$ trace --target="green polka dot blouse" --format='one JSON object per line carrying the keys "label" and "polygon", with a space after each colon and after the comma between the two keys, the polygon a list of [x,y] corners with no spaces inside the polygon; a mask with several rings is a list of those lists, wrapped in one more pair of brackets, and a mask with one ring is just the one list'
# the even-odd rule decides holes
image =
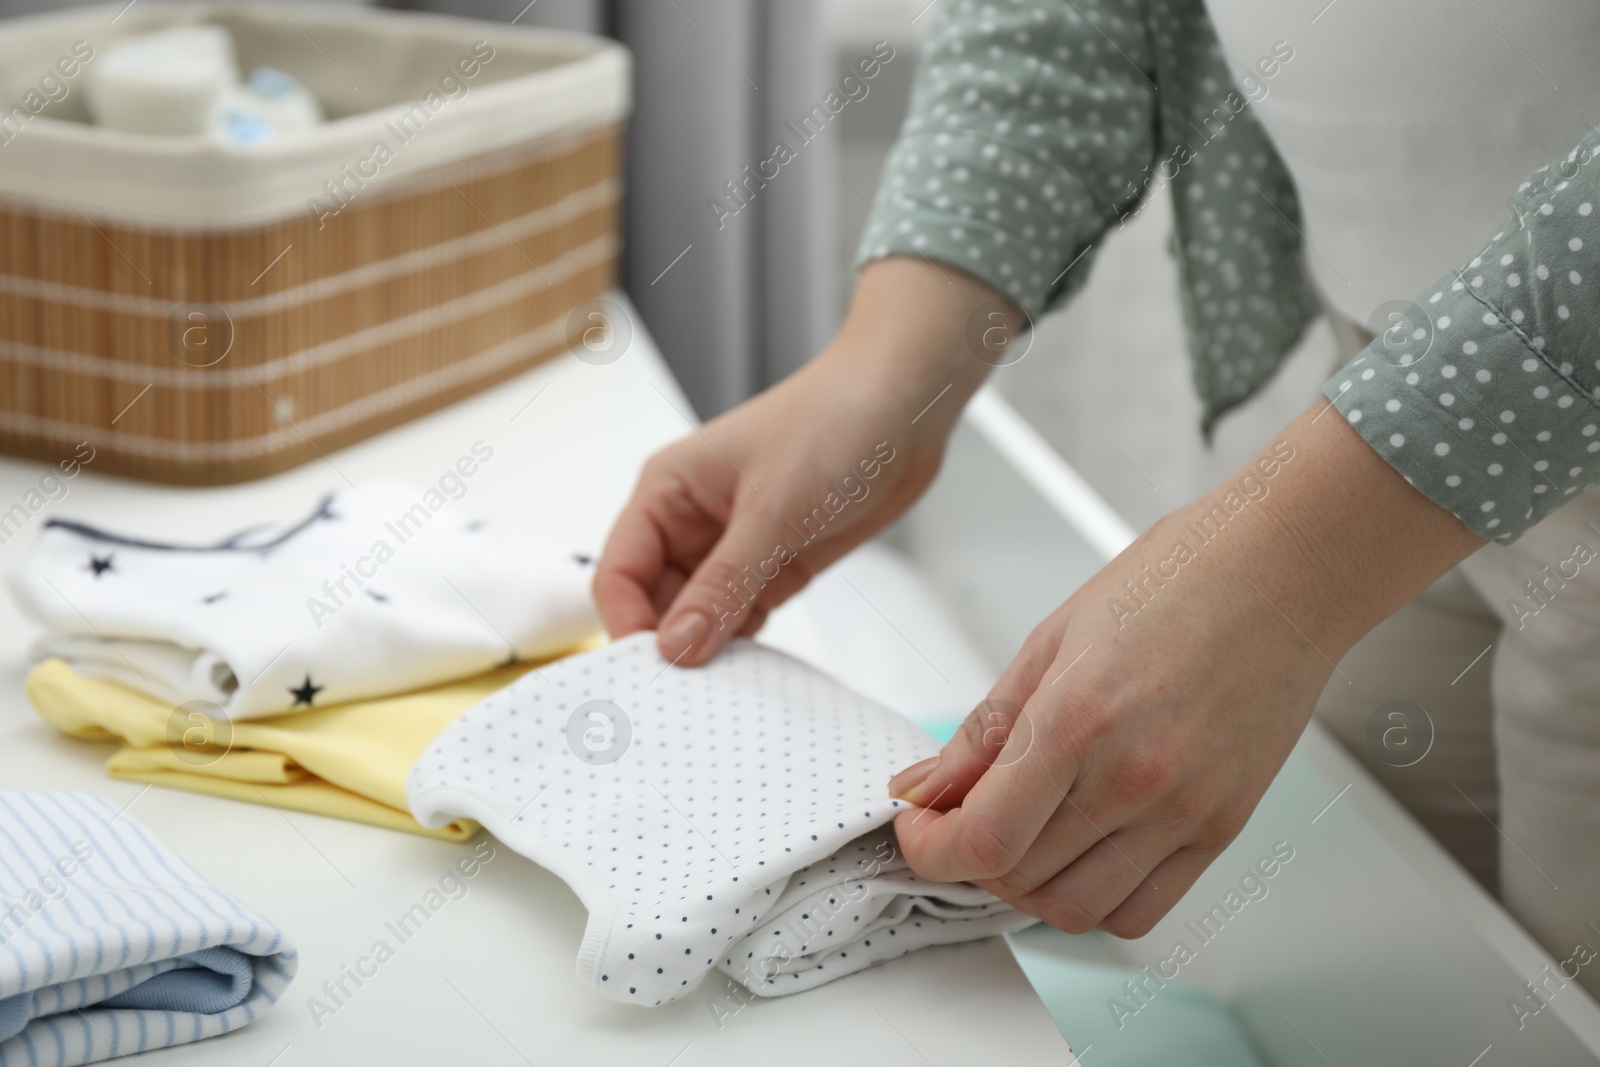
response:
{"label": "green polka dot blouse", "polygon": [[[1171,197],[1182,309],[1205,432],[1269,378],[1320,309],[1304,266],[1298,204],[1288,172],[1233,81],[1202,0],[944,0],[936,8],[908,119],[891,154],[857,257],[858,265],[885,255],[913,255],[958,266],[1003,292],[1033,317],[1056,307],[1081,287],[1098,244],[1164,189]],[[1513,213],[1479,256],[1445,276],[1324,387],[1327,395],[1363,437],[1414,485],[1484,537],[1508,542],[1600,475],[1600,265],[1592,204],[1600,200],[1600,130],[1566,156],[1533,174],[1511,198]],[[1293,54],[1264,57],[1263,78]]]}

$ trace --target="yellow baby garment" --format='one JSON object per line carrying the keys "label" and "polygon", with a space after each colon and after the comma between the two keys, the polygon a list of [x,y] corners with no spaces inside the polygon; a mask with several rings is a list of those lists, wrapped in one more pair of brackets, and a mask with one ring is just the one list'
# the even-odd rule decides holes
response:
{"label": "yellow baby garment", "polygon": [[461,818],[436,829],[424,829],[406,809],[405,784],[411,765],[436,735],[463,712],[521,676],[531,665],[518,663],[427,689],[242,722],[216,721],[169,706],[124,686],[81,676],[60,659],[48,659],[33,669],[26,680],[27,696],[42,718],[67,734],[87,740],[121,739],[125,744],[105,764],[109,776],[350,820],[450,840],[463,840],[478,832],[476,824]]}

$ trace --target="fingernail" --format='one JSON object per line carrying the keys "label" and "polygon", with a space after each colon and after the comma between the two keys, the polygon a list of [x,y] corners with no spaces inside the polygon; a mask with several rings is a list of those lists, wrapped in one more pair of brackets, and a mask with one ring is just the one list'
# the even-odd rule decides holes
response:
{"label": "fingernail", "polygon": [[658,638],[661,653],[670,660],[676,660],[692,647],[702,642],[707,636],[709,629],[709,622],[704,614],[694,611],[686,611],[665,626]]}
{"label": "fingernail", "polygon": [[915,804],[921,802],[914,794],[918,787],[926,781],[938,766],[940,759],[937,755],[919,762],[898,773],[889,783],[889,794],[893,797],[907,800]]}

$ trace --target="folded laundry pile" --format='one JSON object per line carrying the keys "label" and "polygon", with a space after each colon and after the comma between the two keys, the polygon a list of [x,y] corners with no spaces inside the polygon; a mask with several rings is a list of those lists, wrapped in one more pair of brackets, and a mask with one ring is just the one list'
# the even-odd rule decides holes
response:
{"label": "folded laundry pile", "polygon": [[477,828],[463,819],[426,831],[408,814],[404,797],[405,776],[422,749],[449,721],[533,665],[595,641],[600,629],[588,591],[589,559],[524,532],[431,512],[427,493],[397,483],[376,483],[329,497],[302,521],[250,531],[209,546],[187,547],[125,537],[69,522],[51,522],[11,580],[25,613],[44,625],[26,691],[42,717],[73,737],[126,742],[106,764],[110,775],[456,839],[468,838]]}
{"label": "folded laundry pile", "polygon": [[0,1062],[65,1067],[194,1041],[225,1033],[251,1022],[280,997],[296,972],[296,951],[272,923],[208,884],[155,836],[104,798],[82,793],[0,792]]}
{"label": "folded laundry pile", "polygon": [[304,519],[245,531],[215,544],[192,546],[127,537],[74,522],[50,519],[10,582],[22,610],[45,629],[33,648],[34,659],[61,658],[78,674],[120,683],[174,707],[197,701],[210,717],[244,720],[397,693],[477,673],[512,660],[545,658],[577,646],[600,629],[589,592],[589,559],[526,532],[452,515],[438,491],[381,481],[329,496]]}
{"label": "folded laundry pile", "polygon": [[406,789],[411,811],[425,827],[463,816],[480,821],[504,843],[565,879],[590,912],[578,959],[579,975],[609,999],[652,1007],[685,995],[716,967],[761,996],[797,992],[921,948],[1020,929],[1034,921],[973,885],[927,883],[908,871],[888,824],[905,805],[886,794],[893,773],[936,752],[939,745],[919,727],[780,652],[737,638],[706,667],[676,670],[656,653],[653,635],[646,632],[530,672],[457,719],[421,754]]}

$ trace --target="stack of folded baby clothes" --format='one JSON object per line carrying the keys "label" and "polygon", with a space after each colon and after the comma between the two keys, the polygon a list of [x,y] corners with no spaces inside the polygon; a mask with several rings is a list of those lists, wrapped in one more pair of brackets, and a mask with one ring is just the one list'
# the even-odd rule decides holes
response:
{"label": "stack of folded baby clothes", "polygon": [[1007,933],[1034,921],[975,885],[929,883],[910,871],[889,825],[905,805],[886,792],[895,771],[937,752],[937,742],[917,725],[784,654],[738,637],[705,667],[683,670],[661,658],[649,632],[598,647],[587,558],[529,535],[430,510],[413,489],[385,483],[331,496],[300,521],[257,529],[212,545],[182,546],[126,537],[71,522],[51,522],[12,585],[26,612],[44,626],[27,692],[42,716],[73,736],[123,739],[107,766],[111,775],[459,839],[485,826],[507,846],[561,876],[590,909],[578,973],[604,997],[646,1007],[671,1002],[718,969],[762,997],[801,991],[924,947]]}
{"label": "stack of folded baby clothes", "polygon": [[459,839],[476,830],[469,822],[452,822],[425,832],[405,808],[404,776],[420,750],[461,712],[536,665],[595,641],[600,629],[588,590],[592,560],[527,532],[461,516],[438,491],[384,481],[330,495],[299,520],[258,527],[212,544],[178,544],[122,535],[75,522],[52,519],[10,582],[23,611],[43,627],[26,689],[42,717],[76,737],[124,741],[106,768],[114,776]]}

